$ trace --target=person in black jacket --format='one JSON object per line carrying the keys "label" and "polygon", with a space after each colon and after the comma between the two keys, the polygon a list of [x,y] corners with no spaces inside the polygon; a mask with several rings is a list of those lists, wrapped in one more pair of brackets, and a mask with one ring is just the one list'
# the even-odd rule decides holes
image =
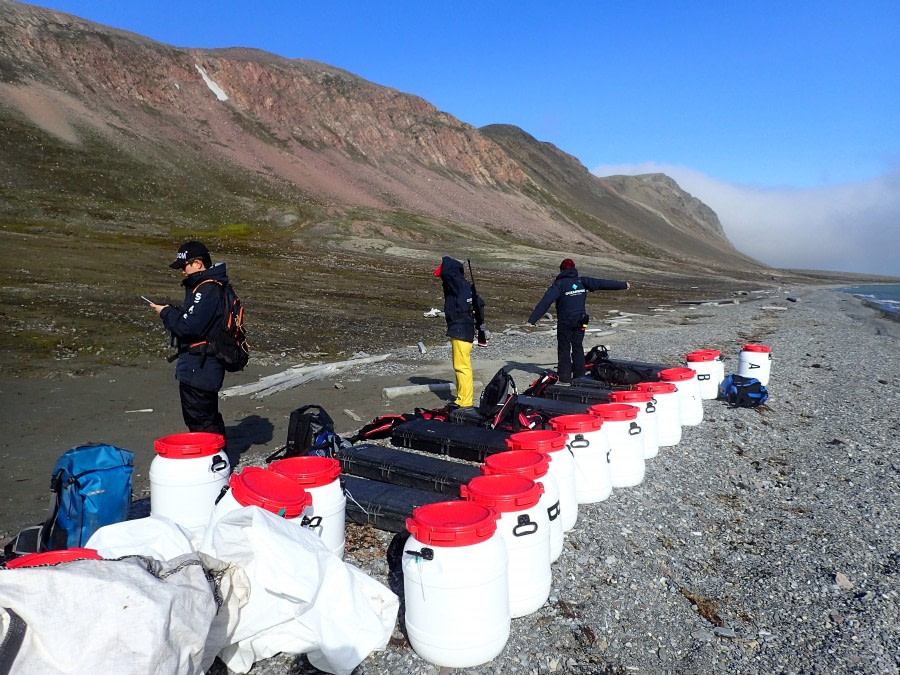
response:
{"label": "person in black jacket", "polygon": [[440,265],[434,271],[434,276],[441,278],[444,297],[444,313],[447,326],[446,334],[451,340],[453,366],[456,377],[457,397],[451,406],[468,407],[473,406],[474,394],[474,381],[471,363],[471,351],[475,338],[475,319],[473,303],[475,297],[482,308],[484,304],[480,297],[474,295],[472,286],[465,277],[463,263],[444,254]]}
{"label": "person in black jacket", "polygon": [[222,326],[224,318],[224,285],[228,283],[225,263],[212,264],[210,254],[206,246],[199,241],[190,241],[180,245],[176,259],[169,266],[182,271],[185,294],[183,306],[151,304],[152,309],[157,312],[166,328],[171,332],[173,341],[178,350],[175,375],[178,380],[183,418],[189,430],[225,434],[224,420],[218,409],[218,393],[223,384],[225,371],[221,362],[211,353],[207,353],[208,342]]}
{"label": "person in black jacket", "polygon": [[583,349],[583,340],[588,318],[585,309],[587,292],[602,290],[625,290],[630,288],[630,282],[609,280],[580,276],[572,259],[566,258],[560,265],[560,272],[528,318],[528,323],[534,325],[547,311],[551,304],[555,302],[557,316],[558,374],[560,382],[571,382],[572,377],[582,377],[585,373],[585,357]]}

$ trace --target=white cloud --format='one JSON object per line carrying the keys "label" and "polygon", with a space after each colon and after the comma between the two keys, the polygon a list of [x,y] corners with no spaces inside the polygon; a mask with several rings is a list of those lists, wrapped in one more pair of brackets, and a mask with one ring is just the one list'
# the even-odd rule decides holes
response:
{"label": "white cloud", "polygon": [[716,212],[728,237],[738,250],[774,267],[820,269],[900,276],[900,169],[869,181],[818,188],[763,188],[725,182],[684,167],[649,163],[629,165],[601,165],[592,170],[598,176],[621,174],[631,175],[659,172],[672,177],[682,188],[708,205]]}

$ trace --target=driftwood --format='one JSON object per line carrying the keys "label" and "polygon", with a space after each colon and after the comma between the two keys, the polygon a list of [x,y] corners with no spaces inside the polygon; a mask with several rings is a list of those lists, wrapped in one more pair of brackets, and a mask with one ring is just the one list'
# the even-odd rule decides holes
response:
{"label": "driftwood", "polygon": [[726,299],[710,300],[678,300],[677,303],[685,305],[709,305],[732,304],[740,304],[739,300],[735,298],[724,298]]}
{"label": "driftwood", "polygon": [[[295,366],[282,372],[260,378],[257,382],[242,385],[238,385],[222,390],[221,395],[224,397],[254,394],[267,391],[267,395],[274,392],[269,390],[279,386],[275,391],[279,391],[296,386],[312,379],[316,379],[348,369],[355,366],[379,362],[387,359],[391,353],[381,355],[348,360],[327,364],[321,364],[306,366]],[[329,372],[321,372],[330,368],[334,368]],[[313,378],[305,376],[313,373]]]}
{"label": "driftwood", "polygon": [[[456,389],[455,383],[447,382],[391,387],[382,389],[382,397],[386,399],[392,399],[398,396],[420,393],[433,392],[449,392],[454,393]],[[483,383],[479,381],[474,381],[474,387],[482,387]]]}

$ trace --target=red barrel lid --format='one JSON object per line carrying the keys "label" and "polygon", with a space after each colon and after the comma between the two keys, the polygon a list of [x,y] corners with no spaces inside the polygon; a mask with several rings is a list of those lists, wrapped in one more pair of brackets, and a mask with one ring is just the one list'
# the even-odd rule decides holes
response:
{"label": "red barrel lid", "polygon": [[679,367],[675,368],[671,368],[660,371],[658,374],[659,379],[663,381],[668,381],[672,382],[685,381],[692,379],[696,376],[696,372],[692,369],[684,367]]}
{"label": "red barrel lid", "polygon": [[208,432],[185,432],[171,435],[157,439],[154,443],[154,449],[161,456],[173,459],[188,459],[214,455],[225,446],[225,438],[220,434]]}
{"label": "red barrel lid", "polygon": [[275,461],[269,464],[269,469],[292,479],[306,489],[323,486],[332,483],[341,473],[340,463],[336,458],[315,456],[310,455],[293,457]]}
{"label": "red barrel lid", "polygon": [[233,473],[228,481],[234,498],[241,506],[256,506],[288,518],[294,518],[300,515],[306,506],[312,504],[312,497],[298,483],[284,475],[258,467],[248,467],[239,473]]}
{"label": "red barrel lid", "polygon": [[565,435],[555,430],[529,430],[511,434],[506,441],[506,445],[512,450],[530,450],[547,453],[565,449],[567,439]]}
{"label": "red barrel lid", "polygon": [[622,403],[602,403],[590,406],[589,412],[598,416],[605,420],[610,422],[617,421],[633,420],[637,418],[639,410],[636,406]]}
{"label": "red barrel lid", "polygon": [[501,513],[525,510],[537,505],[544,490],[543,485],[523,476],[504,474],[475,476],[466,484],[460,486],[460,495],[465,499],[492,508]]}
{"label": "red barrel lid", "polygon": [[676,385],[669,382],[640,382],[633,385],[636,391],[645,391],[655,394],[666,394],[675,393],[677,389]]}
{"label": "red barrel lid", "polygon": [[93,560],[98,560],[102,559],[98,552],[93,549],[81,548],[76,547],[62,550],[56,550],[38,553],[33,553],[27,554],[9,561],[5,565],[7,569],[33,567],[47,565],[52,565],[86,559]]}
{"label": "red barrel lid", "polygon": [[585,433],[600,430],[604,421],[595,415],[587,414],[571,414],[550,418],[549,422],[551,427],[555,430],[562,433]]}
{"label": "red barrel lid", "polygon": [[697,350],[686,355],[686,360],[689,362],[706,362],[715,361],[721,354],[717,351],[713,350]]}
{"label": "red barrel lid", "polygon": [[763,345],[755,344],[746,344],[742,346],[742,351],[756,352],[767,353],[771,352],[771,348],[767,346]]}
{"label": "red barrel lid", "polygon": [[653,401],[653,393],[648,391],[634,390],[626,391],[613,391],[609,393],[609,401],[612,403],[648,403]]}
{"label": "red barrel lid", "polygon": [[406,530],[423,544],[444,547],[457,547],[476,544],[488,539],[496,532],[499,513],[489,507],[474,502],[457,500],[453,501],[438,502],[421,506],[413,510],[412,518],[406,518]]}
{"label": "red barrel lid", "polygon": [[481,468],[482,473],[486,475],[507,474],[515,474],[536,480],[546,475],[549,469],[550,458],[547,454],[529,450],[511,450],[488,456]]}

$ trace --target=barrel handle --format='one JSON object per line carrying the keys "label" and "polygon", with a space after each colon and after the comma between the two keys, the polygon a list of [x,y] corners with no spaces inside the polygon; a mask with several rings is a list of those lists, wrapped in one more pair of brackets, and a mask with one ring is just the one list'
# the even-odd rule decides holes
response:
{"label": "barrel handle", "polygon": [[211,470],[213,473],[217,473],[222,470],[228,468],[228,463],[226,459],[218,454],[214,456],[212,461]]}
{"label": "barrel handle", "polygon": [[552,521],[559,517],[560,513],[560,502],[558,501],[547,509],[549,520]]}
{"label": "barrel handle", "polygon": [[629,435],[633,436],[641,434],[641,427],[635,422],[631,422],[629,429]]}
{"label": "barrel handle", "polygon": [[316,529],[320,527],[322,522],[322,516],[303,516],[301,520],[301,526],[307,527],[311,529]]}
{"label": "barrel handle", "polygon": [[700,381],[706,381],[711,379],[711,375],[709,374],[698,373],[696,378]]}
{"label": "barrel handle", "polygon": [[584,438],[583,434],[576,434],[575,438],[569,442],[569,446],[571,449],[578,448],[578,449],[585,448],[590,446],[590,441]]}
{"label": "barrel handle", "polygon": [[537,532],[538,528],[538,523],[531,521],[527,514],[523,514],[519,516],[518,515],[517,524],[513,529],[513,535],[516,537],[526,536]]}
{"label": "barrel handle", "polygon": [[433,560],[434,556],[434,552],[433,549],[427,547],[423,547],[420,551],[406,550],[405,553],[410,555],[416,558],[416,559]]}
{"label": "barrel handle", "polygon": [[652,401],[647,402],[646,411],[648,413],[652,413],[656,412],[656,402],[655,398],[650,400]]}
{"label": "barrel handle", "polygon": [[214,505],[217,505],[225,495],[228,491],[230,489],[229,485],[225,484],[221,489],[219,494],[215,500]]}

